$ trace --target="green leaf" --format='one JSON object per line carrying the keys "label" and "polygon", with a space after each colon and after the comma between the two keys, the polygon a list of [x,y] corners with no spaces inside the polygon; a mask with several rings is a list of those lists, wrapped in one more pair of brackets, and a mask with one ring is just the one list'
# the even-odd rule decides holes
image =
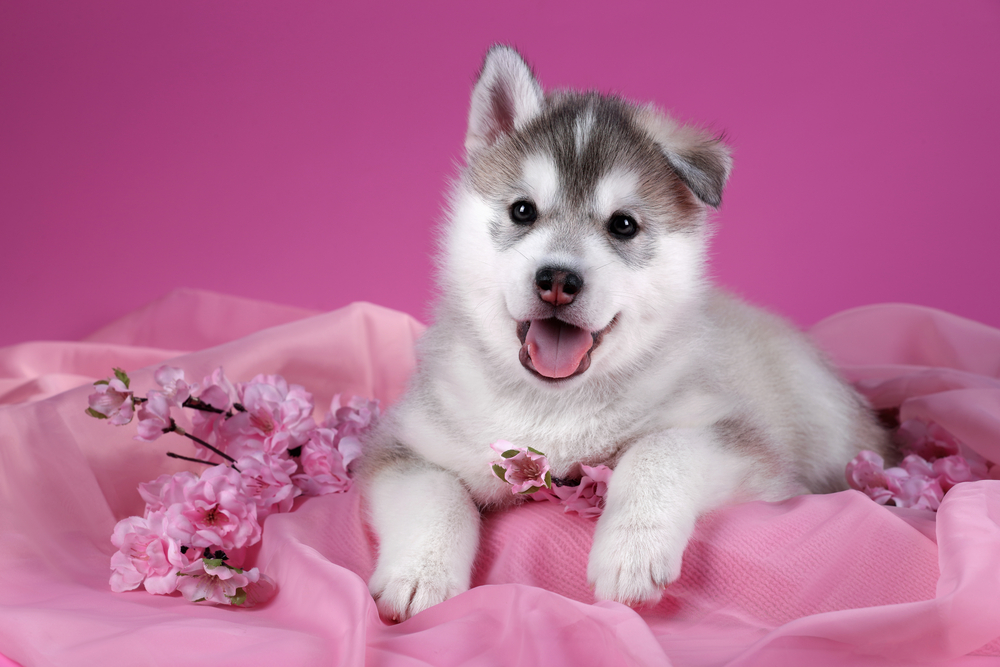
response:
{"label": "green leaf", "polygon": [[104,379],[93,382],[94,386],[101,385],[109,385],[110,381],[107,379]]}
{"label": "green leaf", "polygon": [[545,456],[545,454],[544,453],[529,446],[528,449],[531,452],[541,456]]}
{"label": "green leaf", "polygon": [[504,458],[512,458],[516,456],[520,453],[518,450],[512,449],[504,452],[500,455]]}
{"label": "green leaf", "polygon": [[205,567],[213,569],[219,567],[223,564],[223,559],[205,558],[203,559]]}
{"label": "green leaf", "polygon": [[497,464],[493,464],[492,468],[495,474],[501,479],[506,482],[505,473],[505,469],[501,466]]}
{"label": "green leaf", "polygon": [[545,483],[545,488],[551,488],[552,484],[551,479],[551,473],[547,470],[544,481]]}
{"label": "green leaf", "polygon": [[128,376],[124,370],[120,368],[114,368],[113,370],[116,377],[118,379],[124,384],[127,389],[130,385],[130,380]]}
{"label": "green leaf", "polygon": [[242,606],[246,601],[246,591],[242,588],[237,588],[236,592],[234,596],[226,596],[230,601],[232,605],[238,606]]}
{"label": "green leaf", "polygon": [[524,491],[520,492],[520,495],[528,495],[536,493],[539,489],[541,487],[536,487],[534,486]]}
{"label": "green leaf", "polygon": [[100,419],[107,419],[107,416],[93,409],[88,407],[85,412],[92,417]]}

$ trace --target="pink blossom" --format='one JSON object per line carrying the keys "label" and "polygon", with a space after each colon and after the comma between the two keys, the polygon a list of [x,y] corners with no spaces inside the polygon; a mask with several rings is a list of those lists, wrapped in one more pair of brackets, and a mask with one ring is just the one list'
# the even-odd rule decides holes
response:
{"label": "pink blossom", "polygon": [[286,458],[281,458],[265,452],[250,452],[241,457],[237,463],[246,490],[256,504],[258,521],[262,521],[271,512],[289,512],[296,497],[302,493],[293,483],[291,476],[297,468],[296,462]]}
{"label": "pink blossom", "polygon": [[847,465],[847,478],[851,487],[862,491],[881,504],[891,504],[899,507],[920,509],[937,510],[945,491],[959,481],[965,481],[972,476],[969,466],[963,457],[956,455],[930,462],[915,454],[906,455],[900,466],[883,470],[884,460],[874,452],[862,451]]}
{"label": "pink blossom", "polygon": [[893,495],[894,504],[899,507],[921,509],[937,510],[943,497],[943,491],[937,479],[920,475],[909,475],[904,477],[900,476],[898,489]]}
{"label": "pink blossom", "polygon": [[[894,496],[896,505],[906,507],[937,508],[944,494],[958,483],[986,478],[988,465],[978,455],[964,448],[960,442],[936,423],[917,420],[907,420],[900,427],[895,438],[903,452],[908,454],[900,465],[907,475],[896,474],[900,479],[900,489]],[[891,473],[894,469],[885,472]]]}
{"label": "pink blossom", "polygon": [[177,584],[177,588],[188,601],[195,602],[202,601],[225,605],[235,604],[240,606],[245,599],[245,588],[260,578],[259,570],[255,568],[246,571],[228,566],[221,560],[204,558],[196,561],[180,571]]}
{"label": "pink blossom", "polygon": [[277,589],[275,582],[264,574],[260,574],[257,581],[253,581],[243,587],[245,594],[245,601],[241,606],[248,608],[254,607],[265,603],[273,597]]}
{"label": "pink blossom", "polygon": [[311,432],[309,441],[303,445],[299,460],[303,472],[293,477],[294,483],[307,495],[313,496],[348,491],[351,485],[351,480],[346,470],[344,458],[335,443],[338,435],[334,430],[327,428],[316,428]]}
{"label": "pink blossom", "polygon": [[185,500],[168,506],[164,519],[165,533],[180,544],[198,548],[209,547],[222,549],[226,551],[256,543],[260,539],[261,529],[257,519],[256,503],[252,495],[247,491],[240,473],[231,468],[220,465],[207,469],[197,483],[186,489]]}
{"label": "pink blossom", "polygon": [[140,495],[146,503],[146,513],[148,517],[151,513],[161,512],[172,505],[185,503],[193,487],[198,484],[199,478],[194,473],[183,471],[172,475],[162,474],[156,480],[139,484],[138,489]]}
{"label": "pink blossom", "polygon": [[550,469],[545,455],[529,447],[516,447],[506,440],[499,440],[491,445],[492,449],[502,456],[501,460],[493,465],[493,469],[496,475],[511,484],[513,494],[532,493],[542,488],[550,488]]}
{"label": "pink blossom", "polygon": [[[210,376],[206,376],[203,380],[202,385],[204,389],[200,397],[204,401],[219,409],[225,411],[231,408],[233,403],[237,401],[237,392],[235,387],[232,383],[225,375],[222,366],[214,370]],[[212,389],[211,398],[206,397],[205,393]],[[224,403],[220,402],[225,397]]]}
{"label": "pink blossom", "polygon": [[932,464],[920,456],[915,454],[910,454],[903,459],[900,466],[910,476],[935,477],[935,473]]}
{"label": "pink blossom", "polygon": [[960,448],[958,441],[949,433],[937,424],[932,422],[928,423],[920,420],[910,419],[901,424],[896,434],[897,443],[904,454],[915,454],[928,461],[959,454]]}
{"label": "pink blossom", "polygon": [[899,490],[898,478],[887,474],[883,468],[884,464],[884,459],[876,453],[863,449],[852,461],[847,464],[846,475],[849,486],[864,493],[880,504],[886,505]]}
{"label": "pink blossom", "polygon": [[578,485],[572,486],[567,484],[559,485],[554,485],[531,497],[540,500],[545,499],[563,503],[565,512],[575,512],[586,518],[597,518],[603,511],[604,501],[607,491],[607,487],[613,471],[605,465],[593,467],[582,465],[583,474]]}
{"label": "pink blossom", "polygon": [[[226,412],[230,411],[238,397],[235,388],[225,375],[220,366],[210,375],[204,378],[202,384],[204,388],[198,397],[202,402],[222,412],[220,413],[195,409],[192,414],[192,434],[201,439],[208,441],[215,440],[214,444],[219,448],[226,451],[227,439],[221,428],[226,420]],[[198,457],[214,461],[222,461],[218,456],[202,447],[198,447]]]}
{"label": "pink blossom", "polygon": [[111,563],[112,573],[110,583],[113,591],[120,592],[136,589],[142,582],[148,592],[156,594],[168,594],[175,589],[178,570],[190,562],[182,553],[179,545],[162,534],[162,513],[154,513],[144,517],[130,517],[119,522],[114,529],[111,540],[119,550],[112,556]]}
{"label": "pink blossom", "polygon": [[340,394],[336,394],[332,399],[330,409],[325,418],[323,426],[337,430],[343,434],[352,435],[357,435],[364,431],[380,414],[379,400],[370,400],[360,396],[354,396],[344,405]]}
{"label": "pink blossom", "polygon": [[316,426],[312,416],[314,409],[312,396],[299,385],[290,385],[279,375],[258,375],[251,382],[238,384],[237,391],[240,402],[245,410],[228,419],[219,428],[226,441],[227,452],[236,457],[247,451],[261,450],[276,454],[301,446],[308,440],[310,431]]}
{"label": "pink blossom", "polygon": [[323,426],[336,431],[338,436],[335,440],[335,444],[343,459],[343,468],[348,469],[353,461],[360,457],[362,450],[360,436],[379,415],[379,401],[357,396],[352,397],[346,405],[342,405],[341,395],[337,394],[332,398],[330,410],[324,419]]}
{"label": "pink blossom", "polygon": [[133,516],[118,522],[110,539],[118,551],[112,556],[111,563],[112,572],[110,583],[113,592],[123,592],[137,588],[150,573],[166,574],[171,569],[161,537],[158,533],[150,530],[147,519]]}
{"label": "pink blossom", "polygon": [[163,393],[168,403],[171,405],[179,407],[191,396],[192,392],[197,390],[197,385],[188,385],[184,379],[184,371],[180,369],[164,365],[157,369],[154,374],[154,379],[163,389]]}
{"label": "pink blossom", "polygon": [[338,438],[336,447],[342,459],[341,464],[345,471],[349,473],[349,469],[352,463],[361,457],[363,449],[361,439],[357,436],[349,435]]}
{"label": "pink blossom", "polygon": [[[215,408],[220,410],[224,413],[232,408],[232,398],[223,387],[217,385],[213,385],[205,388],[198,397],[201,401]],[[218,414],[216,413],[208,412],[207,414]]]}
{"label": "pink blossom", "polygon": [[124,383],[118,377],[95,382],[95,392],[88,397],[89,407],[88,414],[103,419],[108,419],[111,424],[122,425],[129,423],[133,417],[133,394]]}
{"label": "pink blossom", "polygon": [[139,406],[137,415],[139,420],[137,427],[137,434],[133,439],[150,442],[163,435],[165,429],[169,429],[173,423],[170,414],[170,405],[165,394],[155,390],[150,390],[147,394],[147,400]]}
{"label": "pink blossom", "polygon": [[960,455],[953,455],[938,459],[932,463],[934,473],[943,491],[946,492],[959,483],[967,481],[973,481],[986,478],[985,470],[975,471],[968,461]]}

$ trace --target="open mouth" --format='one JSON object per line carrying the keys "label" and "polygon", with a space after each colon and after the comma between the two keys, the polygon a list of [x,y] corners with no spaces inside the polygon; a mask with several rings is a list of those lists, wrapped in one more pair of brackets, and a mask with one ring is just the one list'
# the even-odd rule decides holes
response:
{"label": "open mouth", "polygon": [[555,318],[540,319],[518,322],[517,327],[517,335],[522,344],[519,354],[519,360],[524,367],[543,379],[550,380],[560,380],[581,374],[589,368],[591,361],[591,355],[601,342],[604,336],[617,322],[617,315],[604,329],[592,332]]}

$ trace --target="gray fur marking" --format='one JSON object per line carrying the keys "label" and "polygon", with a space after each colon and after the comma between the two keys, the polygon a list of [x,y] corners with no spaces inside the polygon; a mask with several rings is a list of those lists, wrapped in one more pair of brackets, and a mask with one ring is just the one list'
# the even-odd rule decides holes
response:
{"label": "gray fur marking", "polygon": [[[521,130],[500,138],[488,149],[470,160],[471,183],[477,191],[497,206],[506,209],[515,201],[528,195],[511,187],[520,180],[523,162],[532,154],[541,153],[552,157],[558,172],[561,198],[556,210],[539,211],[539,220],[532,226],[515,225],[508,219],[490,221],[490,235],[499,250],[510,250],[534,227],[557,221],[590,226],[605,237],[608,220],[596,217],[593,210],[595,188],[602,177],[616,169],[638,173],[640,195],[654,207],[647,218],[663,223],[663,229],[651,228],[649,222],[635,239],[625,241],[609,238],[608,242],[622,260],[637,268],[654,261],[654,240],[648,235],[658,232],[684,232],[699,224],[697,216],[690,215],[698,208],[690,191],[666,154],[634,120],[635,107],[621,99],[597,94],[563,92],[548,95],[544,112]],[[597,141],[580,134],[584,130]],[[566,240],[575,234],[561,235]]]}

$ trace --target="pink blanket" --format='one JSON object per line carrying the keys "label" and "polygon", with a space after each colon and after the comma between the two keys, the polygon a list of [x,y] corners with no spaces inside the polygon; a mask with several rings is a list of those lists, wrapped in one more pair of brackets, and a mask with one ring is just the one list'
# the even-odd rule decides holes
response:
{"label": "pink blanket", "polygon": [[[881,507],[857,492],[801,497],[775,504],[757,502],[726,508],[700,521],[680,578],[655,608],[634,610],[615,603],[595,603],[584,576],[593,523],[550,503],[531,503],[487,518],[473,589],[396,626],[381,622],[366,587],[375,551],[359,516],[356,492],[307,498],[295,512],[268,516],[256,563],[280,588],[271,603],[251,610],[194,605],[174,597],[109,591],[110,531],[118,519],[143,511],[136,484],[190,465],[164,457],[167,448],[189,454],[185,441],[170,435],[152,444],[132,441],[133,426],[114,428],[84,415],[90,383],[122,365],[140,391],[152,387],[152,370],[167,360],[197,379],[221,365],[233,380],[277,372],[311,390],[324,408],[335,393],[361,394],[390,403],[400,395],[414,362],[412,343],[423,327],[405,315],[362,303],[323,315],[200,292],[180,292],[135,313],[79,343],[32,343],[0,349],[0,653],[22,665],[466,665],[779,665],[994,664],[1000,654],[1000,480],[960,484],[948,493],[936,517],[929,512]],[[880,407],[902,405],[902,416],[935,420],[990,460],[1000,460],[1000,332],[941,312],[888,304],[841,313],[814,327],[813,336]]]}

